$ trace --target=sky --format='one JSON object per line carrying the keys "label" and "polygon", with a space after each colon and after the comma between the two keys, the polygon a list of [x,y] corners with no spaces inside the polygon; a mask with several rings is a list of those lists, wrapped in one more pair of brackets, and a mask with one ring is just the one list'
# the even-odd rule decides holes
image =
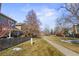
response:
{"label": "sky", "polygon": [[60,8],[64,5],[63,4],[57,3],[3,3],[2,5],[1,12],[6,15],[12,18],[18,22],[19,23],[20,22],[21,23],[22,21],[23,23],[26,18],[27,13],[31,10],[33,9],[36,13],[38,18],[39,19],[41,23],[41,27],[42,29],[46,27],[53,28],[55,27],[56,19],[62,15],[65,11],[63,8]]}

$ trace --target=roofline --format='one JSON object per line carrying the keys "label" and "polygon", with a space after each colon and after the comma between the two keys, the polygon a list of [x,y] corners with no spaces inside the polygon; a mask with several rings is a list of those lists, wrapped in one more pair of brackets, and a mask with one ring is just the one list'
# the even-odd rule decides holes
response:
{"label": "roofline", "polygon": [[0,13],[0,15],[1,15],[8,18],[9,19],[15,22],[17,22],[15,20],[7,16],[2,13]]}
{"label": "roofline", "polygon": [[23,26],[21,25],[15,25],[18,26]]}
{"label": "roofline", "polygon": [[25,23],[16,23],[16,26],[21,26]]}

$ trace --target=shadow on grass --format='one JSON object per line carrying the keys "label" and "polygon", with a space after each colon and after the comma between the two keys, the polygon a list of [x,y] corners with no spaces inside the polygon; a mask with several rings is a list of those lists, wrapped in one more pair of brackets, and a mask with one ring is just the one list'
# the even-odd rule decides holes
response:
{"label": "shadow on grass", "polygon": [[24,42],[30,40],[30,38],[29,38],[23,37],[25,38],[9,38],[11,39],[5,38],[1,38],[0,41],[0,51],[1,51],[8,48],[16,45]]}

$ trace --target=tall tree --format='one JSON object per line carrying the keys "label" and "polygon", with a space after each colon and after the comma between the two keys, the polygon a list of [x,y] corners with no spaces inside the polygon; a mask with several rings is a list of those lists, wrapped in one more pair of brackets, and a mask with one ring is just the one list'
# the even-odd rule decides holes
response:
{"label": "tall tree", "polygon": [[49,34],[53,35],[54,33],[53,29],[51,29],[51,33]]}
{"label": "tall tree", "polygon": [[32,11],[29,11],[26,17],[25,27],[24,25],[25,28],[26,26],[25,31],[26,35],[30,36],[31,37],[38,37],[40,34],[40,21],[38,19],[34,10],[30,10]]}
{"label": "tall tree", "polygon": [[66,13],[68,10],[68,14],[66,14],[64,13],[61,17],[57,19],[55,31],[57,33],[62,33],[66,34],[69,28],[71,28],[74,24],[78,23],[79,17],[79,3],[67,3],[65,4],[64,5],[64,9],[66,9]]}
{"label": "tall tree", "polygon": [[[59,18],[57,18],[55,31],[56,34],[65,36],[65,32],[66,34],[69,28],[70,29],[72,26],[73,25],[71,20],[68,20],[69,18],[63,15]],[[66,29],[67,29],[67,30],[66,31]]]}
{"label": "tall tree", "polygon": [[49,34],[50,36],[50,31],[49,26],[46,26],[44,29],[44,34],[48,36]]}

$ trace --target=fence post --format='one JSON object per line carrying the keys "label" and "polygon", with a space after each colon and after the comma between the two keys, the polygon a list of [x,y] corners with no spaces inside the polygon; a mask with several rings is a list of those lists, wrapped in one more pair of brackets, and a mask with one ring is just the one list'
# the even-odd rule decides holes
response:
{"label": "fence post", "polygon": [[31,45],[33,45],[33,39],[31,37]]}

